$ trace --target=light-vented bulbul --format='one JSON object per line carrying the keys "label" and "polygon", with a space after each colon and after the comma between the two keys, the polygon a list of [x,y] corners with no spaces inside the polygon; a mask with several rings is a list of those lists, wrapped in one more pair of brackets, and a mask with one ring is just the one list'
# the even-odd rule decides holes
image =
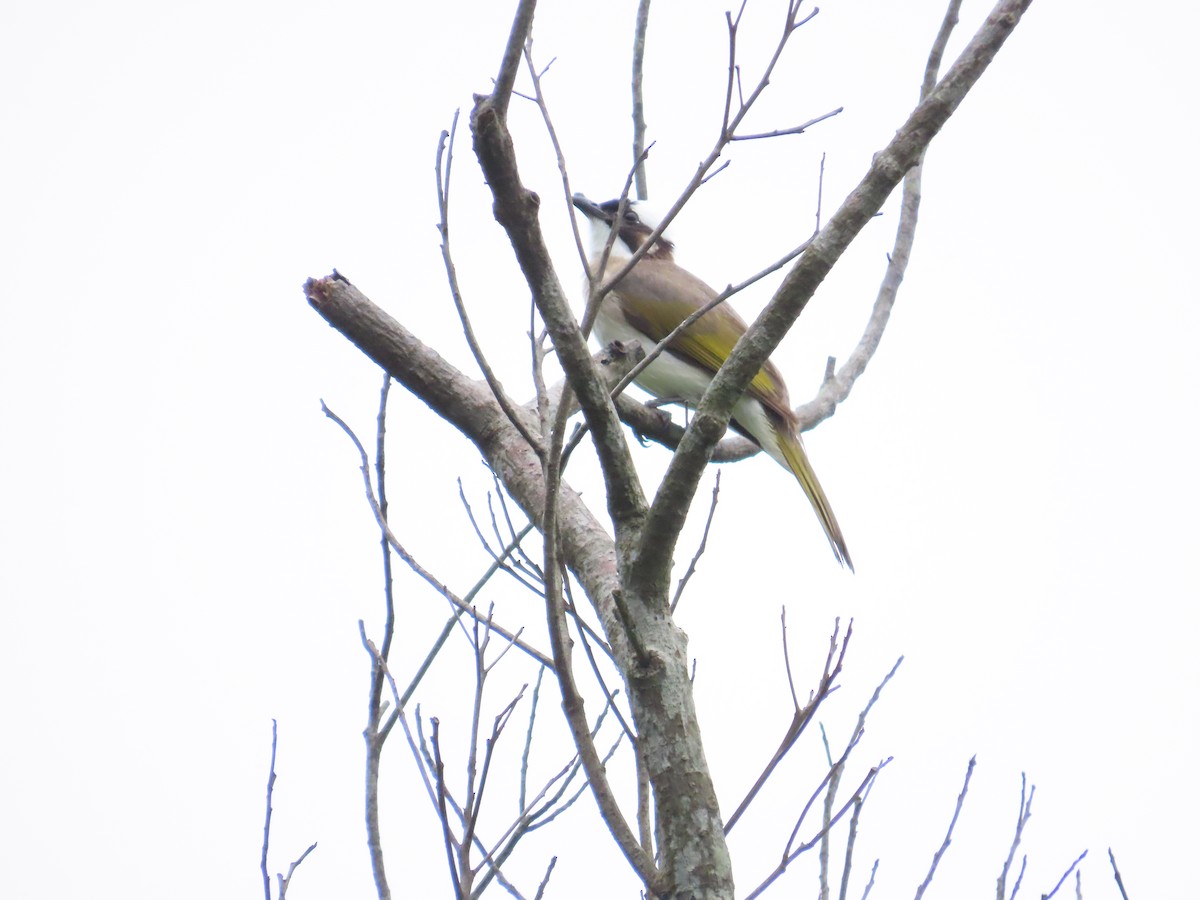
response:
{"label": "light-vented bulbul", "polygon": [[[595,320],[594,333],[603,346],[613,341],[638,340],[647,352],[669,335],[685,318],[718,296],[715,290],[673,260],[674,243],[662,235],[602,300]],[[751,440],[794,475],[813,506],[838,561],[854,570],[838,521],[806,455],[785,383],[777,367],[767,360],[734,407],[729,426]],[[697,405],[709,384],[748,327],[730,305],[722,303],[696,321],[665,346],[664,350],[636,379],[635,384],[661,400]],[[609,280],[619,273],[659,224],[638,201],[628,201],[618,222],[619,200],[595,203],[579,193],[572,200],[591,226],[585,239],[593,279]],[[596,271],[612,230],[616,232],[603,274]]]}

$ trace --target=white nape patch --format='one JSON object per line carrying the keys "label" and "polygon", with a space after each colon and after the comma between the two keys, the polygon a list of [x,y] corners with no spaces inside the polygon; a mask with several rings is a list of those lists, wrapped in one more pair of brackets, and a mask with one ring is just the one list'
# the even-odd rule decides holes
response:
{"label": "white nape patch", "polygon": [[[589,260],[594,261],[599,259],[603,252],[612,227],[604,221],[579,213],[587,225],[587,231],[582,237]],[[662,220],[663,216],[649,201],[639,201],[629,200],[628,205],[642,223],[652,229],[656,228]],[[628,260],[632,256],[632,252],[618,237],[613,243],[609,256],[610,261]],[[670,237],[669,232],[662,235],[669,241]]]}
{"label": "white nape patch", "polygon": [[[663,220],[666,211],[659,208],[652,201],[644,200],[631,201],[630,205],[642,223],[651,229],[656,229]],[[669,232],[664,235],[670,240]]]}

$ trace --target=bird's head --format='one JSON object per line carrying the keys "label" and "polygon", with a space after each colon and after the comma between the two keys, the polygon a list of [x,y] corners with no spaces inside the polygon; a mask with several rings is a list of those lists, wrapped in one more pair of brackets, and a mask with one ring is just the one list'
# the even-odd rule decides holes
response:
{"label": "bird's head", "polygon": [[[617,233],[609,258],[613,261],[627,259],[644,243],[661,221],[662,217],[652,212],[645,201],[627,200],[624,212],[618,223],[617,216],[620,200],[614,199],[598,204],[577,192],[573,197],[573,205],[584,215],[590,231],[583,237],[589,260],[597,260],[603,252],[611,231],[616,227]],[[664,234],[657,239],[653,247],[645,254],[645,258],[671,259],[675,245]]]}

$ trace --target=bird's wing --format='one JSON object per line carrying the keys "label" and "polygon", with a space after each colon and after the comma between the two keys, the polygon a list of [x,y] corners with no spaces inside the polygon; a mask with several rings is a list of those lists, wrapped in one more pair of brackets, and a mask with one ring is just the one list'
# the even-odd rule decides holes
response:
{"label": "bird's wing", "polygon": [[[656,342],[663,340],[678,324],[698,307],[710,301],[718,295],[709,285],[671,261],[643,259],[622,279],[605,301],[613,303],[630,325]],[[667,350],[683,360],[702,367],[715,374],[748,326],[731,306],[723,302],[690,326],[667,345]],[[787,390],[779,370],[768,360],[751,381],[748,393],[785,420],[792,417]]]}

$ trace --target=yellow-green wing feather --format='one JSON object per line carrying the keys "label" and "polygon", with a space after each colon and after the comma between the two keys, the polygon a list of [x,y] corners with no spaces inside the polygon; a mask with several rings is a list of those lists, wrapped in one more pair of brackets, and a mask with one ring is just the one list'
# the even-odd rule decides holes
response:
{"label": "yellow-green wing feather", "polygon": [[[656,341],[661,341],[682,321],[696,309],[696,299],[705,304],[718,295],[711,287],[671,261],[644,259],[618,284],[610,297],[630,324]],[[746,322],[727,304],[721,304],[694,323],[667,345],[671,352],[715,374],[747,329]],[[787,391],[778,369],[769,360],[753,378],[747,392],[773,411],[786,417],[791,415]]]}
{"label": "yellow-green wing feather", "polygon": [[[718,295],[711,287],[669,260],[643,259],[621,280],[606,302],[614,302],[629,325],[656,341],[661,341],[697,308],[696,302],[707,303]],[[786,388],[778,369],[768,360],[752,380],[747,393],[766,408],[782,460],[800,484],[814,509],[837,558],[853,572],[853,565],[837,519],[808,459],[797,431]],[[715,374],[748,326],[730,306],[722,304],[706,314],[667,345],[668,351]]]}

